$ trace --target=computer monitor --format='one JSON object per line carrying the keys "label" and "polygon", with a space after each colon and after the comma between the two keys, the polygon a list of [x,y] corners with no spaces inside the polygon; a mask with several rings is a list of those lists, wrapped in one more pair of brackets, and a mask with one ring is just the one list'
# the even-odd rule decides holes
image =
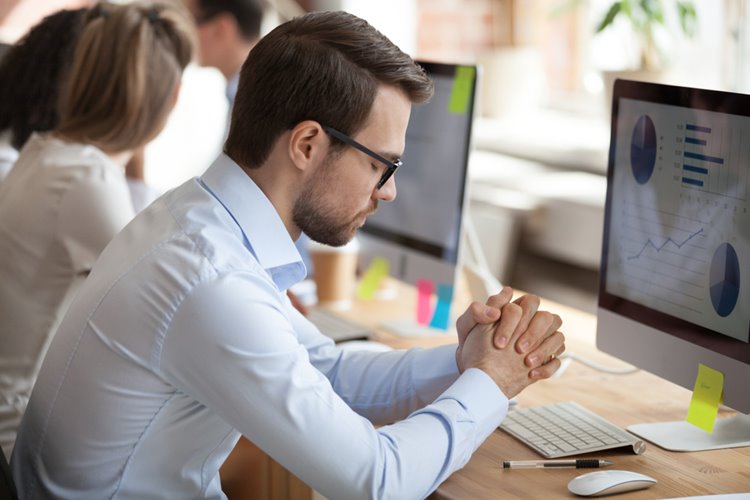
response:
{"label": "computer monitor", "polygon": [[628,427],[630,431],[667,449],[692,450],[750,445],[750,392],[750,149],[750,96],[730,93],[620,80],[614,86],[603,244],[598,310],[597,348],[691,390],[695,387],[699,363],[723,373],[723,402],[740,413],[735,418],[718,420],[711,435],[686,422],[652,423]]}
{"label": "computer monitor", "polygon": [[[468,160],[472,131],[477,75],[477,67],[426,62],[419,62],[434,82],[434,95],[430,101],[413,107],[407,129],[403,165],[396,174],[398,196],[393,202],[380,204],[377,212],[369,218],[359,233],[363,269],[376,257],[385,258],[389,263],[389,274],[407,283],[416,284],[419,279],[427,279],[435,283],[453,286],[459,269],[463,215],[467,205],[466,193]],[[404,334],[430,333],[411,328],[416,322],[411,321],[398,326],[394,323],[386,324]],[[402,328],[409,328],[412,332],[405,332]]]}

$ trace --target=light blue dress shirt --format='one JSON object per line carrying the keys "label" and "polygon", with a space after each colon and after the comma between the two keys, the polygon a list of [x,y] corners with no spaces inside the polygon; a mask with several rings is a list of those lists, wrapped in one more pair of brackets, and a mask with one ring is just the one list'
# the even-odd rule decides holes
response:
{"label": "light blue dress shirt", "polygon": [[20,430],[10,466],[22,498],[223,498],[218,470],[242,434],[323,495],[333,499],[425,497],[464,463],[507,414],[507,399],[484,372],[472,368],[459,376],[455,363],[455,346],[381,353],[340,350],[292,307],[283,291],[305,275],[304,266],[280,218],[265,195],[233,161],[222,155],[201,179],[195,179],[164,195],[134,219],[107,247],[73,303],[49,349]]}

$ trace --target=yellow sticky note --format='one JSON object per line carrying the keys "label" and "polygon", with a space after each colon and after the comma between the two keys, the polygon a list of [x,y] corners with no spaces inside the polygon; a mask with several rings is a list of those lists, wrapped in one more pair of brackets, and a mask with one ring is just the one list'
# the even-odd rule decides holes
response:
{"label": "yellow sticky note", "polygon": [[698,371],[698,375],[695,384],[686,420],[690,423],[700,428],[709,433],[712,433],[718,411],[718,405],[723,402],[723,388],[724,374],[703,364],[699,364]]}
{"label": "yellow sticky note", "polygon": [[475,75],[475,68],[471,66],[460,66],[456,68],[456,73],[454,79],[449,102],[449,112],[455,114],[465,114],[468,110],[469,103],[472,91]]}
{"label": "yellow sticky note", "polygon": [[389,269],[389,264],[387,260],[381,257],[375,257],[371,262],[362,279],[357,289],[357,297],[363,300],[370,300],[374,298],[376,292],[384,278],[388,275]]}

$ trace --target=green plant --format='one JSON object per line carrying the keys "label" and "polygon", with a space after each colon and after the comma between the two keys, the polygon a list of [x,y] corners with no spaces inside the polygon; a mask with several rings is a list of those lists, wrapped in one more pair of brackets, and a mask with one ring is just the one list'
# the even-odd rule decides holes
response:
{"label": "green plant", "polygon": [[[642,44],[640,58],[641,69],[655,70],[661,68],[664,57],[657,42],[657,30],[665,28],[665,19],[664,2],[660,0],[618,0],[613,3],[597,26],[596,33],[600,33],[612,25],[617,18],[625,18],[638,36]],[[675,6],[680,27],[684,34],[689,37],[693,37],[696,31],[697,17],[695,6],[691,0],[669,0],[668,3]]]}

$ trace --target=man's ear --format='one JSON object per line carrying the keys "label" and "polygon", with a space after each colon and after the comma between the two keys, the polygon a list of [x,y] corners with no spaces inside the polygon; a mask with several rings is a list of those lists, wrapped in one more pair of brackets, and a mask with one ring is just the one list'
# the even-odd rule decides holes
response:
{"label": "man's ear", "polygon": [[290,135],[288,149],[290,158],[297,168],[301,170],[306,170],[312,166],[321,162],[327,153],[329,144],[328,138],[319,123],[311,120],[307,120],[297,124],[292,130]]}

